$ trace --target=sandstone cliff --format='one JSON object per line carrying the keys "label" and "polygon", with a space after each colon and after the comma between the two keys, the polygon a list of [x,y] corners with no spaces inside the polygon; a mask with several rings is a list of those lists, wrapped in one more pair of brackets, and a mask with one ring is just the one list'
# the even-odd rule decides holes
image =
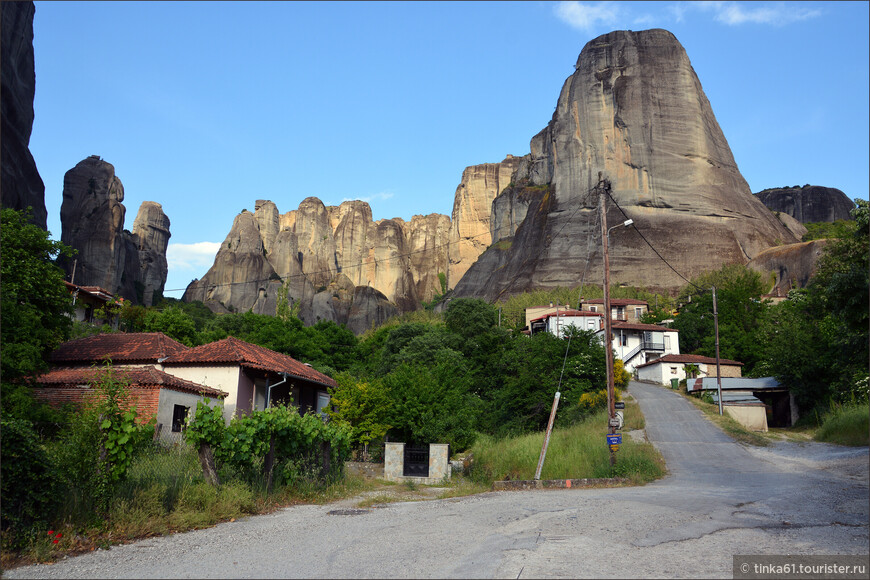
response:
{"label": "sandstone cliff", "polygon": [[33,208],[32,222],[45,230],[47,226],[47,213],[45,205],[45,188],[29,149],[29,144],[34,118],[35,73],[33,43],[33,22],[35,10],[34,2],[0,2],[0,19],[2,23],[0,35],[0,115],[2,119],[0,147],[0,165],[2,169],[0,195],[1,206],[16,209]]}
{"label": "sandstone cliff", "polygon": [[850,211],[855,208],[855,203],[839,189],[818,186],[806,185],[802,187],[779,188],[767,189],[755,194],[765,205],[773,211],[784,213],[803,223],[828,222],[851,219]]}
{"label": "sandstone cliff", "polygon": [[455,192],[449,239],[450,248],[449,267],[447,274],[449,288],[453,288],[485,249],[494,241],[490,229],[490,220],[494,199],[510,184],[512,175],[520,164],[520,158],[509,155],[500,163],[489,163],[467,167],[463,172],[461,180]]}
{"label": "sandstone cliff", "polygon": [[[657,29],[637,32],[616,31],[587,42],[577,61],[574,74],[565,81],[550,124],[530,141],[531,155],[518,166],[514,190],[495,203],[493,230],[504,226],[518,201],[526,200],[519,213],[527,213],[512,238],[493,245],[455,286],[456,296],[481,296],[489,300],[538,287],[569,286],[602,278],[597,195],[592,193],[600,171],[612,184],[611,195],[646,238],[679,271],[688,278],[728,262],[744,263],[774,244],[798,241],[752,193],[739,171],[699,81],[682,46],[670,32]],[[632,228],[616,228],[611,235],[611,281],[670,291],[686,283],[661,261]],[[615,225],[626,219],[609,199],[607,221]]]}
{"label": "sandstone cliff", "polygon": [[338,206],[325,206],[318,198],[310,197],[303,200],[297,209],[281,215],[272,201],[257,200],[254,214],[246,211],[237,217],[212,266],[203,278],[190,283],[183,297],[187,301],[200,300],[216,311],[249,311],[274,315],[280,295],[299,306],[299,316],[307,325],[322,320],[331,320],[361,332],[395,314],[418,309],[422,301],[441,293],[438,273],[448,271],[447,243],[450,220],[444,215],[416,216],[408,223],[398,218],[374,221],[368,203],[350,200]]}
{"label": "sandstone cliff", "polygon": [[169,220],[158,203],[144,202],[134,223],[134,233],[124,230],[126,209],[123,204],[124,188],[112,165],[97,156],[90,156],[65,173],[61,211],[62,242],[77,250],[76,260],[63,263],[69,277],[74,273],[73,282],[80,285],[95,285],[138,303],[151,305],[154,293],[162,293],[167,275],[166,249],[169,237]]}
{"label": "sandstone cliff", "polygon": [[812,241],[773,247],[761,252],[747,264],[748,267],[759,272],[764,276],[772,274],[772,288],[770,292],[785,296],[790,289],[805,287],[816,271],[818,261],[830,240],[812,240]]}

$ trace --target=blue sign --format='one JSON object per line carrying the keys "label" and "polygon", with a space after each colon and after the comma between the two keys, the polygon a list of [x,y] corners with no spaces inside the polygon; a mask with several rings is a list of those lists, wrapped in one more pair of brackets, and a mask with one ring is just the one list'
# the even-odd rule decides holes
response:
{"label": "blue sign", "polygon": [[608,445],[618,445],[622,443],[622,436],[621,434],[618,434],[614,435],[608,435],[606,436]]}

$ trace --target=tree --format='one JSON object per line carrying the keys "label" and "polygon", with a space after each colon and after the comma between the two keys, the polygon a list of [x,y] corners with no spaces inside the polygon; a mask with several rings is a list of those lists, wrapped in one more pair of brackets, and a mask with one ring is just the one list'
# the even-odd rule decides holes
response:
{"label": "tree", "polygon": [[715,340],[712,293],[710,289],[715,285],[717,292],[717,307],[719,320],[720,357],[744,362],[744,371],[749,375],[760,357],[760,348],[756,331],[768,305],[760,299],[766,288],[759,273],[739,264],[728,264],[716,271],[705,273],[693,279],[691,284],[683,288],[678,299],[683,305],[674,320],[673,327],[680,331],[680,347],[683,352],[715,357]]}
{"label": "tree", "polygon": [[333,410],[327,409],[328,416],[337,421],[347,423],[351,428],[351,443],[364,445],[382,439],[391,426],[389,422],[394,403],[382,380],[376,379],[369,380],[357,379],[346,373],[341,373],[336,378],[337,386],[330,390],[330,403]]}
{"label": "tree", "polygon": [[0,296],[0,313],[2,320],[0,327],[0,372],[5,381],[37,372],[45,368],[44,357],[59,344],[68,338],[72,327],[72,298],[64,283],[64,272],[53,262],[60,256],[71,257],[75,252],[63,243],[49,239],[50,233],[29,222],[29,213],[3,207],[0,229],[0,278],[3,287]]}

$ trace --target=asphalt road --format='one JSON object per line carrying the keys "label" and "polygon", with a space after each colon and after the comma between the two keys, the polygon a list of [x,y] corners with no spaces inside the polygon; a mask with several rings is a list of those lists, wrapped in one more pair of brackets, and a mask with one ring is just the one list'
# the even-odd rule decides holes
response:
{"label": "asphalt road", "polygon": [[300,506],[184,534],[146,540],[65,560],[56,564],[17,568],[4,574],[7,578],[393,578],[428,577],[461,578],[609,577],[626,578],[673,577],[732,577],[732,555],[868,554],[868,450],[817,444],[782,443],[767,449],[748,448],[734,443],[680,396],[664,388],[632,383],[629,391],[638,399],[645,414],[647,435],[663,453],[671,475],[644,487],[493,492],[465,498],[392,504],[353,515],[335,515],[336,506]]}

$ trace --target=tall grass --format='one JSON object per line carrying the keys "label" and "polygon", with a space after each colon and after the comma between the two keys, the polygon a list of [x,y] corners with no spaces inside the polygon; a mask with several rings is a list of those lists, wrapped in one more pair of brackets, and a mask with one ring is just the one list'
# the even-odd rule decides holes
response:
{"label": "tall grass", "polygon": [[870,405],[862,404],[836,407],[824,416],[821,427],[816,431],[815,438],[818,441],[851,446],[867,446],[870,442]]}
{"label": "tall grass", "polygon": [[[609,448],[606,443],[607,425],[607,412],[603,409],[582,422],[567,428],[557,429],[552,432],[540,479],[561,479],[626,477],[633,483],[645,483],[661,477],[665,473],[664,462],[653,444],[636,442],[626,435],[616,455],[617,465],[611,469]],[[470,476],[477,481],[516,480],[533,480],[546,433],[537,433],[499,439],[482,435],[473,447],[474,462]],[[640,412],[636,405],[626,405],[627,419]],[[639,421],[635,418],[630,418],[634,423]]]}

